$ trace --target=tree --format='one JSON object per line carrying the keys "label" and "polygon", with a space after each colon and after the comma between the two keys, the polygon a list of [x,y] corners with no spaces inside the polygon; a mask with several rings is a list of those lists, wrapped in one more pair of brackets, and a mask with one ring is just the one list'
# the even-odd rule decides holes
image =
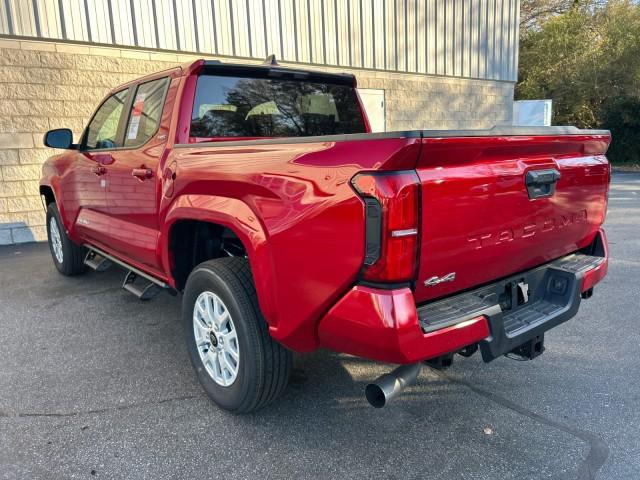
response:
{"label": "tree", "polygon": [[572,6],[576,4],[576,0],[521,0],[520,13],[520,28],[523,30],[535,28],[540,28],[541,25],[551,17],[564,13],[569,10]]}
{"label": "tree", "polygon": [[571,9],[579,7],[596,8],[601,8],[607,5],[608,0],[521,0],[520,13],[520,26],[521,30],[534,29],[538,29],[549,19],[565,13]]}
{"label": "tree", "polygon": [[[636,103],[640,98],[640,6],[637,1],[625,0],[614,0],[607,2],[571,2],[556,0],[534,2],[530,0],[523,0],[526,16],[523,20],[526,26],[521,32],[519,81],[516,88],[516,97],[520,99],[551,98],[554,102],[554,124],[571,124],[586,128],[608,128],[607,123],[615,122],[618,136],[624,136],[626,145],[640,145],[640,133],[635,122],[631,121]],[[626,161],[621,150],[613,148],[618,161]],[[624,114],[616,115],[615,111],[616,105],[624,110]]]}

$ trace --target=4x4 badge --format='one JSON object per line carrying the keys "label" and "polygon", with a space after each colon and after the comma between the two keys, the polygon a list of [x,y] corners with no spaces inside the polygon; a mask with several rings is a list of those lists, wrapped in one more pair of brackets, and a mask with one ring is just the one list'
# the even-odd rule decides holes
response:
{"label": "4x4 badge", "polygon": [[431,277],[428,279],[424,281],[424,285],[428,287],[429,286],[433,286],[446,282],[450,282],[455,280],[456,276],[456,272],[451,272],[441,277],[435,276]]}

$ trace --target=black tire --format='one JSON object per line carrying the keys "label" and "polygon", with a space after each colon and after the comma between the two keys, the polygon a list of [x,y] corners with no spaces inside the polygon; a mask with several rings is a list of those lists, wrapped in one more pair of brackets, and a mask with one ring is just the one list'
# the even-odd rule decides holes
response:
{"label": "black tire", "polygon": [[[47,208],[46,223],[49,246],[54,264],[59,272],[66,276],[73,276],[81,274],[87,270],[84,264],[84,259],[87,252],[86,248],[76,244],[69,239],[60,216],[59,211],[55,203],[50,203]],[[54,251],[51,228],[51,224],[52,218],[56,223],[62,246],[62,262],[58,259]]]}
{"label": "black tire", "polygon": [[[182,314],[186,340],[191,361],[201,384],[211,399],[223,409],[236,413],[247,413],[263,407],[274,401],[285,390],[290,377],[292,362],[291,352],[273,340],[268,331],[268,326],[261,314],[249,264],[246,259],[237,257],[228,257],[207,261],[197,266],[188,278],[183,298]],[[217,383],[208,373],[202,361],[196,345],[193,322],[194,307],[199,295],[205,291],[212,292],[220,298],[229,312],[236,330],[239,344],[239,359],[237,376],[231,385],[225,387]]]}

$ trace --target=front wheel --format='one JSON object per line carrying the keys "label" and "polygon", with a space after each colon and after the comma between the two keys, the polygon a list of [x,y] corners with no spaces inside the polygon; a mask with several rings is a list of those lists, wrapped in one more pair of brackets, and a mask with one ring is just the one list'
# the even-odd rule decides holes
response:
{"label": "front wheel", "polygon": [[69,239],[64,228],[59,211],[55,203],[50,203],[47,209],[46,222],[48,238],[48,242],[54,263],[58,271],[66,276],[71,276],[80,274],[86,271],[84,260],[86,253],[86,248],[76,244]]}
{"label": "front wheel", "polygon": [[248,260],[237,257],[229,257],[205,262],[196,267],[188,278],[183,299],[183,320],[187,345],[191,360],[200,382],[210,398],[222,408],[237,413],[246,413],[263,407],[275,400],[283,391],[288,383],[292,362],[292,353],[270,338],[267,325],[260,311]]}

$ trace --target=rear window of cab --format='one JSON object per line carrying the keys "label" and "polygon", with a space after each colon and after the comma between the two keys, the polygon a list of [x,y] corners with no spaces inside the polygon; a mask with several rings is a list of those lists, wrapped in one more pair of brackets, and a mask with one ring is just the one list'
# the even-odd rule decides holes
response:
{"label": "rear window of cab", "polygon": [[189,136],[204,139],[226,137],[292,137],[360,133],[366,133],[366,128],[354,88],[350,86],[292,80],[202,75],[198,78]]}

